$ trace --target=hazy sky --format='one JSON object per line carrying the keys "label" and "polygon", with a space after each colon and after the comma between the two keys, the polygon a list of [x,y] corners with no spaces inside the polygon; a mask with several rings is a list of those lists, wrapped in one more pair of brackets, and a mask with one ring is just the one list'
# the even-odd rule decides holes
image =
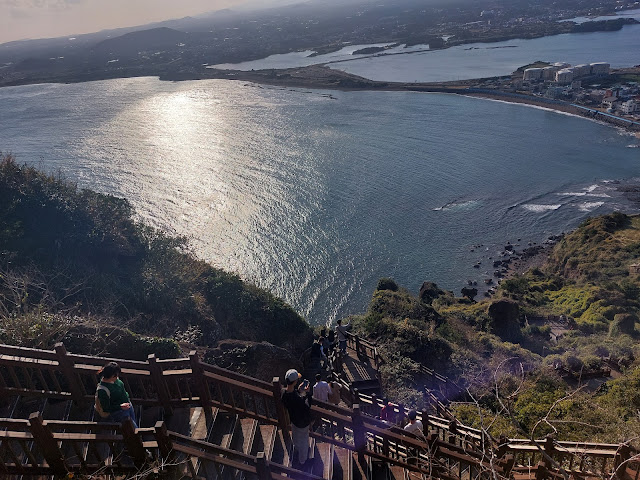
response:
{"label": "hazy sky", "polygon": [[[74,34],[94,32],[102,29],[138,25],[156,21],[183,17],[234,6],[246,2],[242,0],[0,0],[0,43],[18,39],[55,37]],[[267,6],[273,2],[270,0],[260,2]]]}

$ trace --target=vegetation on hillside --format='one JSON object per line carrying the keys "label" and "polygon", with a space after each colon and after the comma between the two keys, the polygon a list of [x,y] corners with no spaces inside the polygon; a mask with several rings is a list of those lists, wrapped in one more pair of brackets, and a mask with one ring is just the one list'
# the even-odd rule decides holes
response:
{"label": "vegetation on hillside", "polygon": [[184,239],[170,236],[135,221],[132,207],[126,200],[81,189],[68,181],[44,174],[31,167],[19,165],[11,156],[1,156],[0,161],[0,316],[3,326],[0,332],[0,341],[50,347],[54,341],[78,337],[78,329],[83,330],[82,339],[93,328],[107,338],[117,331],[113,341],[99,344],[102,349],[113,351],[117,345],[138,352],[160,351],[169,356],[178,353],[170,340],[150,339],[150,337],[175,337],[177,333],[197,328],[200,333],[197,340],[202,345],[214,345],[218,340],[230,338],[254,341],[267,341],[295,352],[307,347],[312,333],[307,323],[286,303],[267,292],[243,281],[237,276],[215,268],[197,259],[189,250]]}
{"label": "vegetation on hillside", "polygon": [[[640,278],[631,267],[640,258],[640,217],[614,213],[586,221],[554,247],[545,266],[503,281],[495,297],[477,303],[425,283],[418,297],[401,288],[390,289],[388,278],[379,284],[366,314],[355,318],[357,332],[377,342],[384,356],[391,360],[383,369],[383,381],[392,398],[421,406],[424,376],[416,366],[420,363],[452,378],[467,389],[453,408],[459,419],[468,425],[487,428],[492,435],[541,437],[552,433],[560,439],[619,442],[635,439],[640,428],[640,333],[638,325]],[[566,326],[551,335],[554,321]]]}

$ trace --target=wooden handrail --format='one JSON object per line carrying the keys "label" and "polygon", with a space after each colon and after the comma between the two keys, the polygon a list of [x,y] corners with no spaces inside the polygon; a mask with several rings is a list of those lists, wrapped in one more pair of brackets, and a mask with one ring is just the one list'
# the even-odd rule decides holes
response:
{"label": "wooden handrail", "polygon": [[[189,359],[156,360],[152,362],[123,361],[123,380],[141,392],[132,400],[147,405],[162,405],[163,399],[157,396],[160,384],[166,391],[164,402],[173,406],[204,405],[216,406],[275,425],[279,425],[285,437],[287,426],[278,414],[280,388],[276,378],[272,384],[198,361],[195,351]],[[488,453],[481,448],[496,449],[495,445],[487,444],[483,432],[436,416],[419,414],[427,430],[434,429],[442,433],[442,438],[432,437],[431,444],[405,434],[401,429],[391,428],[385,423],[370,417],[356,415],[356,410],[323,403],[312,406],[312,413],[322,421],[348,432],[349,436],[340,440],[317,433],[311,434],[316,438],[353,451],[360,451],[369,457],[380,458],[414,471],[425,471],[414,465],[407,465],[408,450],[431,451],[437,447],[440,456],[454,460],[456,455],[462,455],[465,462],[478,462]],[[60,362],[69,360],[73,368],[73,374],[85,379],[75,385],[85,400],[93,397],[95,385],[93,378],[96,369],[112,359],[69,354],[60,348],[55,352],[0,345],[0,393],[69,398],[74,397],[69,379],[56,372]],[[105,442],[121,440],[126,433],[116,424],[84,422],[36,421],[30,424],[27,420],[0,419],[0,438],[25,441],[45,430],[51,433],[41,443],[48,446],[50,460],[56,461],[57,451],[50,442]],[[587,459],[585,472],[594,469],[588,464],[601,465],[598,469],[609,472],[621,462],[621,449],[625,447],[625,459],[639,452],[629,446],[579,442],[553,442],[549,451],[549,439],[532,441],[524,439],[510,439],[501,445],[501,453],[537,457],[541,448],[559,461],[566,455],[575,455]],[[360,400],[380,408],[383,404],[377,397],[360,395]],[[44,466],[31,461],[31,471],[41,471]],[[254,470],[257,457],[243,457],[241,462],[252,462]],[[386,449],[394,453],[396,459],[380,453]],[[393,405],[403,416],[407,412],[399,405]],[[450,438],[457,438],[456,443],[449,443]],[[280,470],[281,475],[289,475],[286,471]],[[140,429],[139,434],[151,432]],[[362,341],[365,349],[370,347]],[[132,441],[130,432],[127,441]],[[633,468],[640,469],[636,462]],[[25,459],[30,455],[24,451]]]}

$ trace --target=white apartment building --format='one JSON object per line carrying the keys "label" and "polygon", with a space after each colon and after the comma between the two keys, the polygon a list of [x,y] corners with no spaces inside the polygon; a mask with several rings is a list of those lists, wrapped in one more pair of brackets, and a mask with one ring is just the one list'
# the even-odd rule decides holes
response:
{"label": "white apartment building", "polygon": [[572,82],[574,77],[572,69],[567,68],[557,71],[556,73],[556,77],[555,79],[557,83],[562,84],[568,84]]}
{"label": "white apartment building", "polygon": [[619,105],[619,109],[623,114],[630,115],[635,113],[640,112],[640,103],[639,103],[634,100],[628,100]]}
{"label": "white apartment building", "polygon": [[528,81],[526,80],[533,81],[542,79],[543,68],[529,68],[524,70],[523,80]]}

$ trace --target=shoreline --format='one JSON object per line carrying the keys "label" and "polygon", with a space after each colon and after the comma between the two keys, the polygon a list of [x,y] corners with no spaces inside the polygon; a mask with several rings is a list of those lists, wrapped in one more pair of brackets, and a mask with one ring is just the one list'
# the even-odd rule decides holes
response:
{"label": "shoreline", "polygon": [[233,80],[286,88],[299,88],[323,90],[348,91],[399,91],[423,93],[446,93],[509,103],[521,104],[551,110],[585,119],[607,124],[624,129],[640,139],[640,122],[614,116],[589,108],[560,101],[506,92],[477,89],[471,86],[484,79],[474,79],[452,82],[439,82],[409,83],[376,81],[331,68],[323,64],[280,70],[274,69],[251,71],[225,70],[209,69],[199,74],[192,72],[165,74],[157,72],[142,72],[119,76],[100,75],[94,76],[80,76],[37,79],[31,81],[0,84],[0,88],[5,87],[51,83],[56,84],[82,83],[96,81],[112,80],[121,78],[156,77],[161,81]]}

